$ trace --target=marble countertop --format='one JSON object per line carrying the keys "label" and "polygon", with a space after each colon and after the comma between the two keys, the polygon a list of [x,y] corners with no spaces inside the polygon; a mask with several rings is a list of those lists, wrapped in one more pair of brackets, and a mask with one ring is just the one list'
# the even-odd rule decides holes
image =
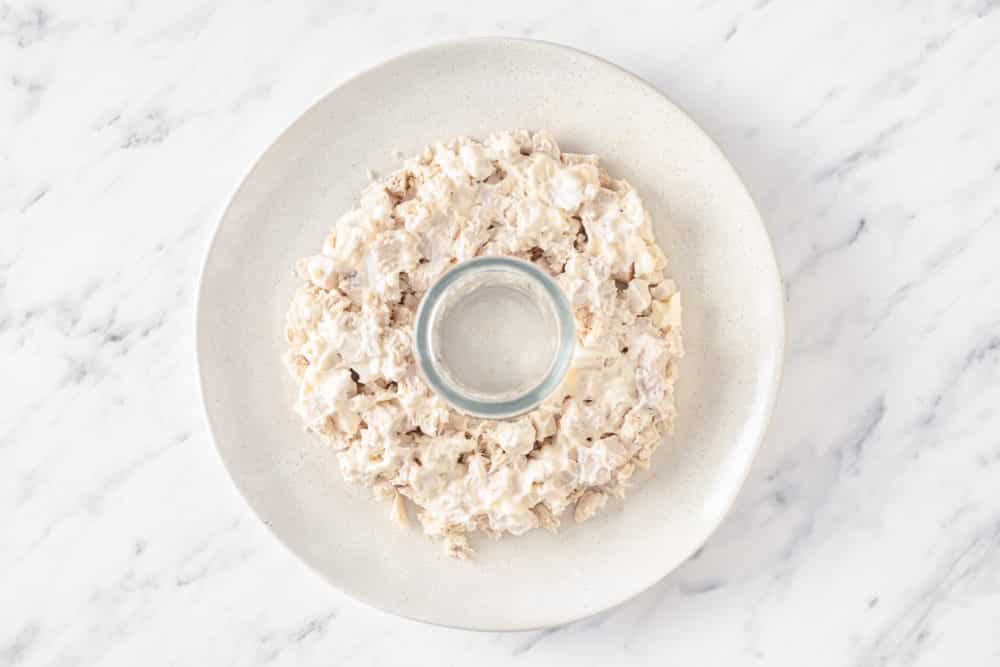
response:
{"label": "marble countertop", "polygon": [[[669,3],[460,3],[123,1],[90,3],[0,1],[0,651],[0,665],[390,665],[768,664],[773,666],[1000,664],[1000,7],[996,2],[862,3],[749,0]],[[567,43],[612,60],[658,85],[718,140],[748,183],[771,233],[787,289],[788,349],[784,382],[769,435],[731,515],[696,557],[638,598],[599,616],[558,629],[521,634],[481,634],[424,626],[359,605],[326,585],[273,539],[242,501],[217,458],[200,411],[194,368],[193,311],[197,273],[222,201],[269,142],[316,98],[354,73],[407,49],[447,38],[486,34],[521,35]]]}

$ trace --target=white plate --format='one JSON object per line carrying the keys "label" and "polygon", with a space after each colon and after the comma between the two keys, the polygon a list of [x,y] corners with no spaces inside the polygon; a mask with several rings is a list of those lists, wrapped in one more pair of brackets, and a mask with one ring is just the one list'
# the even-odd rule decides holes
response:
{"label": "white plate", "polygon": [[[371,605],[408,617],[449,626],[496,630],[528,629],[564,623],[610,608],[649,587],[693,553],[719,523],[736,496],[765,431],[779,381],[784,337],[782,290],[770,242],[745,187],[717,147],[685,114],[639,78],[594,57],[565,47],[535,41],[493,38],[441,44],[389,61],[343,84],[302,115],[261,157],[232,198],[220,222],[203,270],[198,306],[197,347],[205,409],[222,458],[248,502],[282,542],[338,588]],[[316,252],[332,223],[355,202],[370,169],[383,173],[394,165],[393,150],[411,154],[433,140],[521,127],[549,129],[566,151],[598,153],[611,174],[629,180],[643,197],[684,299],[686,356],[677,390],[677,431],[655,455],[652,472],[640,477],[625,503],[614,503],[594,520],[578,526],[568,519],[557,537],[540,530],[495,542],[478,539],[476,559],[466,563],[448,559],[415,528],[402,532],[387,519],[388,507],[341,480],[334,453],[305,431],[291,409],[294,386],[282,365],[284,316],[296,282],[291,269],[296,258]]]}

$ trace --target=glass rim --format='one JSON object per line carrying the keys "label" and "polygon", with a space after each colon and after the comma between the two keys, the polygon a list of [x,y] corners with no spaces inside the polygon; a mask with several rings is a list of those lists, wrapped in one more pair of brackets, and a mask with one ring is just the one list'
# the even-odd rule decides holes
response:
{"label": "glass rim", "polygon": [[[559,386],[570,367],[575,347],[575,324],[568,300],[562,290],[550,276],[534,264],[512,256],[483,256],[464,261],[454,266],[436,280],[424,294],[416,313],[414,328],[414,352],[418,367],[425,381],[435,393],[457,410],[474,417],[494,419],[506,419],[521,415],[537,407]],[[455,282],[470,273],[491,269],[510,270],[527,278],[540,287],[549,300],[558,326],[558,339],[554,360],[545,376],[531,388],[513,398],[493,401],[468,396],[459,391],[438,372],[431,345],[431,317],[440,299]]]}

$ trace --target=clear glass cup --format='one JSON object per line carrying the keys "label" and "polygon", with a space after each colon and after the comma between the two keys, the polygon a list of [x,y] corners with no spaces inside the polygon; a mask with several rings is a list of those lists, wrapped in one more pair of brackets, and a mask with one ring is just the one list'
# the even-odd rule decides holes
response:
{"label": "clear glass cup", "polygon": [[509,257],[476,257],[453,267],[427,290],[417,310],[414,339],[416,361],[428,385],[447,402],[464,413],[478,417],[501,419],[517,416],[533,409],[558,387],[571,364],[575,343],[574,321],[568,301],[559,286],[543,271],[531,263]]}

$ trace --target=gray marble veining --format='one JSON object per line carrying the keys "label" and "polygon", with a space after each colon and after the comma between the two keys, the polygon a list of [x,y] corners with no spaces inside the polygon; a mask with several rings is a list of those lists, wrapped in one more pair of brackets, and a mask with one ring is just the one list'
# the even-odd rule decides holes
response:
{"label": "gray marble veining", "polygon": [[[644,664],[888,665],[1000,665],[1000,3],[987,1],[862,3],[765,1],[588,4],[515,1],[491,6],[443,2],[255,3],[139,0],[89,3],[0,1],[0,621],[0,665],[157,664],[438,664],[525,665]],[[658,85],[716,138],[750,186],[773,238],[786,285],[789,347],[784,382],[770,433],[730,517],[698,554],[669,577],[623,606],[564,628],[512,635],[467,633],[419,625],[361,606],[330,589],[274,541],[239,498],[218,462],[201,416],[193,367],[193,301],[200,260],[223,200],[261,150],[312,101],[350,75],[401,51],[438,40],[480,34],[520,35],[569,43],[614,61]]]}

